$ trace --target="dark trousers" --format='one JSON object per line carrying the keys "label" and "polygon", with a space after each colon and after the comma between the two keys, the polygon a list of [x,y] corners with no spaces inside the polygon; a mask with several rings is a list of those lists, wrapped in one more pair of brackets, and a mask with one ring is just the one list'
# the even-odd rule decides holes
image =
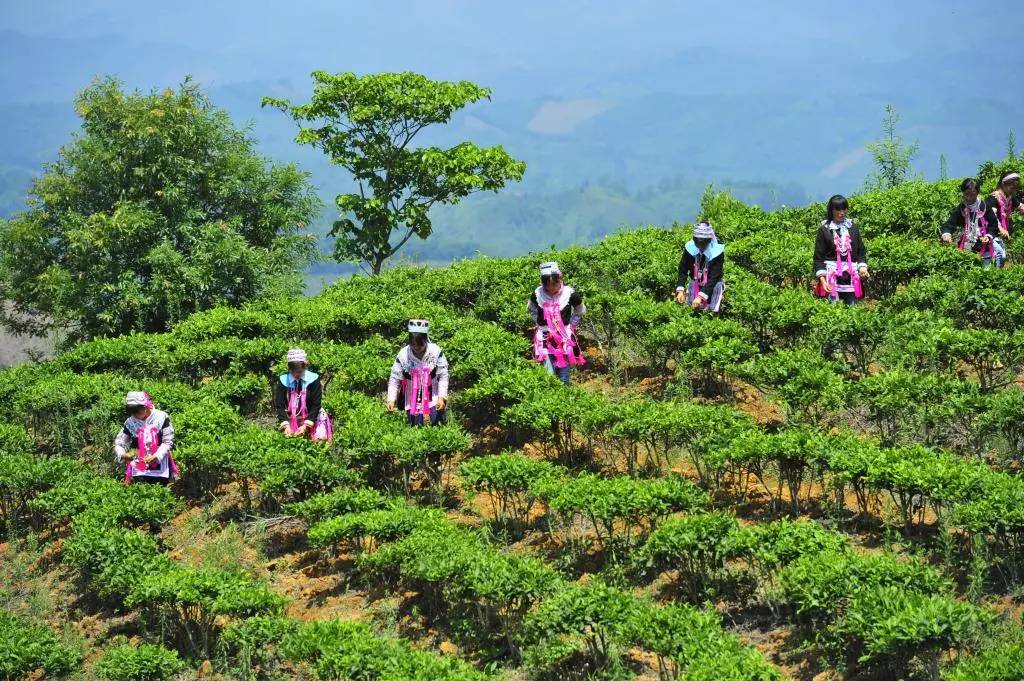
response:
{"label": "dark trousers", "polygon": [[564,367],[556,367],[552,358],[549,355],[544,365],[548,372],[556,375],[563,384],[570,385],[571,381],[571,365],[567,365]]}
{"label": "dark trousers", "polygon": [[[431,426],[443,425],[447,423],[447,418],[446,409],[438,412],[435,407],[431,407],[429,417]],[[411,426],[425,426],[425,414],[419,414],[415,415],[410,412],[407,412],[408,421]]]}
{"label": "dark trousers", "polygon": [[133,476],[131,480],[132,484],[155,484],[165,486],[170,485],[170,479],[161,477],[149,476],[140,476]]}
{"label": "dark trousers", "polygon": [[837,298],[830,300],[835,303],[842,302],[849,306],[852,306],[856,304],[857,300],[856,296],[854,292],[837,292]]}

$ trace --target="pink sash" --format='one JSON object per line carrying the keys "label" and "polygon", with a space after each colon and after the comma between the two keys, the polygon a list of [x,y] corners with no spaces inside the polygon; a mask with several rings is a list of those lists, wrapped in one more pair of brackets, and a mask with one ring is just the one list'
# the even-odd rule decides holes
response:
{"label": "pink sash", "polygon": [[842,268],[842,259],[840,247],[842,241],[846,241],[846,263],[854,291],[855,299],[863,298],[863,291],[860,276],[852,261],[852,241],[848,231],[846,236],[842,237],[838,229],[833,239],[835,246],[836,257],[835,268],[826,273],[827,280],[832,292],[826,295],[818,283],[817,290],[819,297],[829,297],[834,300],[838,298],[837,282]]}
{"label": "pink sash", "polygon": [[566,327],[562,318],[561,308],[557,300],[545,302],[542,307],[544,318],[548,328],[546,339],[539,327],[534,340],[536,360],[542,362],[550,355],[555,367],[562,368],[572,365],[583,365],[585,361],[577,346],[571,327]]}
{"label": "pink sash", "polygon": [[405,399],[407,411],[413,415],[426,415],[430,414],[431,390],[431,379],[432,367],[424,364],[411,369],[411,378],[402,380],[402,388]]}
{"label": "pink sash", "polygon": [[[124,483],[130,485],[134,474],[141,474],[149,470],[159,470],[160,463],[146,464],[145,457],[156,453],[160,444],[159,439],[160,431],[154,424],[144,424],[137,431],[137,457],[127,463],[125,474]],[[175,478],[179,477],[179,470],[172,455],[168,452],[168,461],[171,477]]]}
{"label": "pink sash", "polygon": [[999,225],[1002,230],[1009,231],[1009,221],[1012,210],[1012,201],[1008,198],[1004,199],[996,195],[995,197],[999,206],[998,217]]}
{"label": "pink sash", "polygon": [[304,422],[308,417],[308,412],[306,402],[306,388],[299,390],[289,390],[288,412],[291,431],[293,433],[297,432],[300,424],[300,418]]}

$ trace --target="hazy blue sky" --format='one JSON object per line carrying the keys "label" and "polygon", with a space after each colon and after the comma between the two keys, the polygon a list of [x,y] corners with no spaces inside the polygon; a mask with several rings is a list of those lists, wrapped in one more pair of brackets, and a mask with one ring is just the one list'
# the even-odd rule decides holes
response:
{"label": "hazy blue sky", "polygon": [[[83,40],[116,38],[105,45],[108,50],[121,50],[127,42],[142,50],[179,51],[177,64],[166,64],[167,72],[191,72],[210,84],[244,80],[299,77],[316,68],[364,70],[413,69],[442,76],[475,78],[496,86],[507,79],[522,86],[520,72],[535,72],[543,94],[556,94],[560,86],[573,91],[611,73],[659,61],[691,48],[710,47],[738,55],[788,60],[842,55],[850,61],[893,62],[922,53],[972,52],[979,73],[996,67],[1000,58],[995,47],[1005,41],[1008,51],[1020,43],[1024,5],[1006,2],[1000,21],[968,8],[979,3],[912,0],[844,2],[799,1],[718,3],[653,0],[628,2],[530,1],[508,3],[450,0],[383,2],[306,1],[130,0],[7,0],[0,9],[0,26],[33,36]],[[45,65],[15,61],[4,62],[4,69],[29,74]],[[72,70],[89,63],[86,57],[77,65],[61,65]],[[104,42],[86,43],[102,53]]]}

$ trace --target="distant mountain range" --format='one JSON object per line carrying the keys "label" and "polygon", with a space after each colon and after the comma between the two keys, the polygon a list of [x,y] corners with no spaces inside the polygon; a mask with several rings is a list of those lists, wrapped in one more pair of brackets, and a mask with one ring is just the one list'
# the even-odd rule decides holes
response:
{"label": "distant mountain range", "polygon": [[[516,66],[494,71],[494,97],[459,114],[450,126],[425,135],[423,143],[448,145],[468,139],[484,145],[500,144],[529,165],[522,184],[434,211],[435,235],[426,243],[410,243],[408,257],[438,261],[482,252],[502,257],[549,245],[591,241],[626,225],[691,220],[706,183],[732,187],[747,201],[767,205],[796,203],[856,189],[871,167],[864,143],[878,136],[884,103],[893,102],[902,115],[901,134],[922,144],[916,166],[927,178],[938,175],[940,153],[946,156],[951,175],[971,174],[983,159],[1002,155],[1008,131],[1024,108],[1022,88],[964,87],[964,83],[980,84],[976,54],[959,52],[960,44],[918,56],[884,60],[823,49],[811,59],[804,44],[791,55],[756,56],[706,48],[682,48],[669,57],[644,63],[633,57],[595,79],[572,65]],[[302,55],[282,55],[290,74],[268,78],[272,56],[218,45],[202,48],[113,36],[65,37],[0,30],[0,61],[12,67],[0,71],[0,215],[9,215],[20,207],[25,186],[78,127],[71,99],[96,74],[114,74],[143,89],[177,84],[187,71],[205,84],[212,99],[240,122],[249,122],[264,154],[276,160],[293,161],[309,171],[327,204],[350,185],[346,175],[315,151],[294,145],[294,125],[277,111],[260,109],[260,97],[270,94],[302,100],[309,95],[310,83],[301,73]],[[1007,54],[1006,72],[1021,73],[1024,57]],[[360,69],[357,63],[318,64],[331,70]],[[334,216],[325,212],[319,228],[324,231]],[[470,65],[468,78],[482,67]],[[446,56],[447,72],[454,56]]]}

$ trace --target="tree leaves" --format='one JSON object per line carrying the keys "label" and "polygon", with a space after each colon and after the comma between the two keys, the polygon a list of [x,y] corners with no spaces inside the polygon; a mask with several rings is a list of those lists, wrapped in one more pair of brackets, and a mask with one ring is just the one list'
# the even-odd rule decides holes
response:
{"label": "tree leaves", "polygon": [[294,236],[314,217],[319,203],[305,175],[293,166],[273,166],[255,153],[255,142],[210,103],[195,84],[186,81],[177,91],[126,94],[116,80],[97,81],[80,94],[76,105],[83,118],[82,132],[32,186],[28,211],[0,225],[0,295],[11,303],[0,320],[11,331],[41,335],[54,329],[66,332],[66,346],[84,339],[133,331],[160,332],[193,312],[223,304],[235,304],[267,294],[298,291],[298,274],[313,256],[313,243]]}
{"label": "tree leaves", "polygon": [[310,103],[294,106],[287,100],[265,97],[262,104],[280,109],[301,126],[295,141],[321,149],[335,163],[352,173],[360,191],[337,196],[336,203],[342,214],[334,223],[331,234],[336,237],[335,256],[340,261],[365,262],[373,274],[414,235],[423,240],[431,235],[430,207],[440,204],[454,204],[473,192],[501,189],[508,181],[520,181],[526,164],[513,158],[499,146],[482,148],[466,141],[448,149],[433,147],[411,148],[412,140],[427,126],[448,123],[454,113],[469,104],[490,96],[490,91],[467,81],[435,81],[414,73],[388,73],[359,76],[352,73],[332,74],[320,70],[313,73],[314,89]]}

